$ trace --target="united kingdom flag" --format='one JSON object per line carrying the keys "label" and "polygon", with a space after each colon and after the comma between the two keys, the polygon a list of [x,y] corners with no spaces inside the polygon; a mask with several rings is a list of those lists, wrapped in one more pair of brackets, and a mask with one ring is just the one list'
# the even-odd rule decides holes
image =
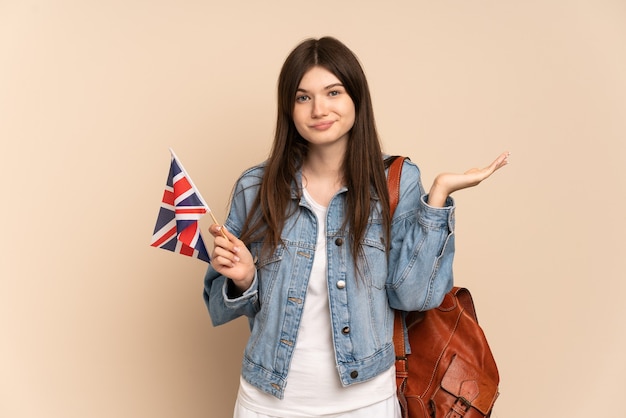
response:
{"label": "united kingdom flag", "polygon": [[200,232],[198,220],[210,210],[171,148],[171,164],[156,224],[152,238],[151,246],[161,248],[181,254],[202,260],[208,263],[210,259]]}

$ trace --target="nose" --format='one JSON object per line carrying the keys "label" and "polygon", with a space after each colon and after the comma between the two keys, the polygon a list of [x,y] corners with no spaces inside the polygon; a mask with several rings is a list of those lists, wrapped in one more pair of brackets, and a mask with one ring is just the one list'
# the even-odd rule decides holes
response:
{"label": "nose", "polygon": [[323,99],[322,99],[317,98],[313,100],[311,112],[311,116],[314,118],[319,118],[327,115],[328,114],[328,110],[327,105]]}

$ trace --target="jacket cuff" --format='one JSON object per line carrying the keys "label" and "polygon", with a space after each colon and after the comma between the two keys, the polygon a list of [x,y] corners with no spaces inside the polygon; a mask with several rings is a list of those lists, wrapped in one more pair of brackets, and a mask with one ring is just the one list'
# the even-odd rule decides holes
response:
{"label": "jacket cuff", "polygon": [[447,227],[450,232],[453,232],[455,227],[455,212],[456,206],[453,198],[449,196],[446,199],[444,207],[435,207],[428,205],[428,194],[424,194],[420,200],[420,206],[418,214],[418,218],[420,223],[427,227],[438,228],[445,228]]}
{"label": "jacket cuff", "polygon": [[240,306],[242,303],[255,302],[257,298],[258,288],[257,274],[255,270],[255,276],[249,288],[245,291],[243,293],[237,289],[232,280],[227,278],[224,282],[222,292],[226,307],[232,308]]}

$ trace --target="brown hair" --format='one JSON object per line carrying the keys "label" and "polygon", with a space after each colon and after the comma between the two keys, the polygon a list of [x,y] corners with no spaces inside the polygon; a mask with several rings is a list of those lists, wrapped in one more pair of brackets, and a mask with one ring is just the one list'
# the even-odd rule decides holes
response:
{"label": "brown hair", "polygon": [[378,199],[381,204],[385,238],[388,248],[390,225],[389,201],[381,148],[375,125],[370,93],[366,78],[358,59],[343,43],[331,37],[325,37],[318,39],[308,39],[299,44],[289,55],[283,65],[278,82],[278,109],[275,136],[258,195],[243,227],[241,239],[248,244],[253,241],[263,240],[263,254],[273,252],[281,242],[281,234],[285,221],[298,207],[291,206],[291,189],[296,180],[296,173],[307,154],[308,144],[298,133],[293,121],[293,113],[297,89],[304,74],[314,66],[320,66],[334,74],[342,83],[355,106],[355,122],[351,131],[343,164],[343,173],[347,188],[346,218],[343,227],[349,226],[350,244],[355,263],[361,251],[361,245],[374,199]]}

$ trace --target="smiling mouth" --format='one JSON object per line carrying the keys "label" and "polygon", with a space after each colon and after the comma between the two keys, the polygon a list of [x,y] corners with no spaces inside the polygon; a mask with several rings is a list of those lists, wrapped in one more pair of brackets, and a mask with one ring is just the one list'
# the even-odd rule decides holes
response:
{"label": "smiling mouth", "polygon": [[326,122],[321,122],[311,126],[311,128],[318,130],[326,130],[330,128],[334,123],[334,121],[328,121]]}

